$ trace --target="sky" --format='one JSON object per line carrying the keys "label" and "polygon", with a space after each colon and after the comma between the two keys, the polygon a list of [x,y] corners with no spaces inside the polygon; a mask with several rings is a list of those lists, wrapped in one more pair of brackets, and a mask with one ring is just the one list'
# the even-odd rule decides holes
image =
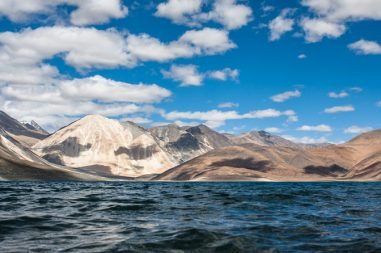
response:
{"label": "sky", "polygon": [[262,0],[250,1],[228,0],[167,0],[161,1],[105,0],[51,0],[0,0],[0,109],[22,121],[36,121],[50,132],[88,114],[98,114],[123,121],[130,120],[147,127],[173,123],[180,125],[205,124],[218,131],[235,134],[256,130],[264,130],[297,142],[312,143],[326,142],[339,143],[350,139],[363,132],[381,128],[381,0],[300,0],[288,1]]}

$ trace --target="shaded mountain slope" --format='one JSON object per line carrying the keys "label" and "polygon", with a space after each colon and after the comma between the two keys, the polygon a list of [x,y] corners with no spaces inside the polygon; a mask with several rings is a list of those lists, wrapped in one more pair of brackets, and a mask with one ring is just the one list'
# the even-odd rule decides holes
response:
{"label": "shaded mountain slope", "polygon": [[234,143],[231,140],[225,136],[211,129],[204,125],[202,125],[191,127],[181,127],[174,124],[160,126],[149,129],[152,135],[156,137],[159,143],[167,153],[171,155],[176,162],[178,164],[182,163],[207,152],[214,149],[231,145]]}
{"label": "shaded mountain slope", "polygon": [[63,168],[50,164],[29,150],[29,149],[9,135],[5,130],[0,128],[0,178],[3,180],[102,180],[100,178],[73,171],[67,168]]}
{"label": "shaded mountain slope", "polygon": [[38,124],[36,122],[34,127],[31,123],[27,125],[21,123],[4,112],[0,110],[0,127],[6,131],[13,137],[20,142],[28,146],[31,146],[40,140],[41,140],[47,137],[48,133],[44,132],[40,129],[37,129]]}
{"label": "shaded mountain slope", "polygon": [[381,130],[378,130],[360,135],[348,142],[340,145],[331,145],[307,149],[296,147],[286,147],[277,145],[251,144],[241,144],[211,151],[203,155],[176,167],[156,177],[155,180],[264,180],[287,181],[310,181],[333,180],[381,180]]}
{"label": "shaded mountain slope", "polygon": [[339,178],[348,172],[341,164],[337,164],[335,160],[325,159],[312,155],[308,151],[296,148],[278,147],[268,147],[252,144],[243,144],[235,146],[231,146],[211,151],[201,156],[169,170],[155,178],[155,180],[194,180],[198,181],[209,180],[265,180],[288,181],[307,181],[331,179]]}

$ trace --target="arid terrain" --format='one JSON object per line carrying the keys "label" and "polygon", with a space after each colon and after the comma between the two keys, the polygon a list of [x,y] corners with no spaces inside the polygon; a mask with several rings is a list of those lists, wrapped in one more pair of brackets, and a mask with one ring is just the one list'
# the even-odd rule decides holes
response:
{"label": "arid terrain", "polygon": [[109,179],[126,180],[150,180],[233,181],[237,180],[248,181],[311,181],[356,180],[376,181],[381,180],[381,129],[362,134],[347,142],[339,145],[328,144],[310,145],[295,143],[264,131],[253,131],[237,136],[218,133],[204,125],[183,127],[172,124],[146,129],[132,122],[122,122],[97,115],[89,115],[66,126],[50,135],[35,122],[26,124],[19,122],[1,111],[0,124],[1,145],[0,150],[0,178],[7,180],[101,180]]}

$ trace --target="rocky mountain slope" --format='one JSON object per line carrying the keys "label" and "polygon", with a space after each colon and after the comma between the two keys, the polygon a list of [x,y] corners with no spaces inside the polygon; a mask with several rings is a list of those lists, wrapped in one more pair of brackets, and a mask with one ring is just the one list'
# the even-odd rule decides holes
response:
{"label": "rocky mountain slope", "polygon": [[61,129],[33,146],[33,150],[41,156],[51,162],[79,169],[79,170],[104,176],[112,176],[137,177],[143,175],[161,173],[177,164],[162,148],[148,131],[134,123],[128,122],[123,123],[97,115],[89,115]]}
{"label": "rocky mountain slope", "polygon": [[337,164],[335,160],[331,159],[326,159],[312,154],[307,150],[298,148],[286,147],[263,146],[254,144],[241,144],[239,145],[226,147],[221,149],[214,150],[165,172],[155,178],[155,180],[192,180],[196,181],[223,180],[238,180],[261,181],[265,180],[286,181],[309,181],[330,179],[337,178],[346,173],[346,169]]}
{"label": "rocky mountain slope", "polygon": [[[295,143],[263,131],[254,131],[237,136],[219,133],[203,125],[188,127],[181,127],[173,124],[146,129],[132,122],[121,122],[96,115],[87,116],[67,126],[48,136],[35,122],[21,123],[2,112],[0,116],[0,177],[8,179],[80,179],[89,180],[101,177],[113,178],[117,177],[128,178],[166,180],[261,180],[288,181],[355,180],[381,180],[381,130],[372,131],[361,135],[341,145],[321,145],[312,147]],[[41,138],[30,150],[25,143],[30,143]]]}
{"label": "rocky mountain slope", "polygon": [[44,139],[48,134],[46,131],[39,127],[37,123],[25,124],[21,123],[4,112],[0,110],[0,127],[4,130],[8,132],[11,136],[20,142],[28,146],[32,146],[40,140]]}
{"label": "rocky mountain slope", "polygon": [[250,132],[242,134],[238,136],[230,136],[231,141],[235,144],[245,144],[249,143],[258,145],[263,146],[272,146],[289,147],[298,148],[301,146],[298,144],[293,142],[279,136],[273,135],[265,131],[250,131]]}
{"label": "rocky mountain slope", "polygon": [[44,135],[48,135],[49,133],[36,122],[33,120],[30,122],[23,122],[23,125],[27,128],[33,131],[38,132]]}
{"label": "rocky mountain slope", "polygon": [[308,149],[293,147],[275,146],[268,146],[246,143],[215,150],[209,152],[203,155],[171,169],[156,177],[155,180],[193,180],[197,181],[208,180],[263,180],[286,181],[310,181],[333,180],[381,180],[381,130],[378,130],[363,134],[346,143],[339,145],[332,145],[319,147]]}
{"label": "rocky mountain slope", "polygon": [[254,144],[262,146],[288,147],[308,149],[311,148],[322,147],[330,145],[329,143],[309,144],[300,143],[296,143],[279,136],[270,133],[262,130],[258,131],[255,130],[236,136],[237,135],[225,134],[226,138],[227,136],[235,145],[244,144]]}
{"label": "rocky mountain slope", "polygon": [[214,149],[231,145],[234,143],[229,138],[217,132],[212,130],[206,126],[202,125],[191,127],[181,127],[174,124],[160,126],[149,129],[152,135],[156,137],[160,145],[165,149],[167,153],[171,155],[178,165],[180,164]]}
{"label": "rocky mountain slope", "polygon": [[59,167],[49,163],[35,154],[27,147],[20,143],[9,134],[4,129],[0,128],[0,180],[101,180],[101,178],[76,172],[67,168]]}

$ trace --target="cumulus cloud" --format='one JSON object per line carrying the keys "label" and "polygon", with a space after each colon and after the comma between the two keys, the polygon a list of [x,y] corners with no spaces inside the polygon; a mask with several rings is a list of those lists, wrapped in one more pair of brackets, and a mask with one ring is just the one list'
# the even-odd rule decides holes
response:
{"label": "cumulus cloud", "polygon": [[249,6],[242,4],[238,4],[236,0],[215,0],[211,6],[210,12],[202,12],[202,7],[206,5],[205,1],[197,0],[168,0],[167,2],[161,3],[157,6],[156,16],[167,18],[178,24],[182,24],[190,26],[198,26],[203,23],[211,21],[216,22],[224,26],[226,29],[231,30],[240,28],[248,23],[252,18],[252,11]]}
{"label": "cumulus cloud", "polygon": [[241,114],[236,111],[222,111],[218,110],[202,111],[194,111],[196,112],[188,111],[184,112],[178,111],[167,112],[163,112],[162,115],[165,119],[170,120],[186,119],[189,120],[198,120],[205,121],[205,124],[213,128],[221,126],[225,123],[226,120],[252,119],[276,118],[277,117],[286,116],[288,119],[288,121],[294,121],[298,118],[295,112],[291,110],[281,111],[273,109],[264,109]]}
{"label": "cumulus cloud", "polygon": [[4,60],[8,59],[9,63],[15,65],[28,66],[40,64],[43,60],[50,59],[56,55],[60,55],[66,63],[76,68],[87,68],[98,67],[102,68],[115,67],[121,65],[132,65],[131,59],[128,54],[124,49],[125,45],[124,39],[122,35],[113,30],[99,30],[92,28],[64,27],[59,26],[52,27],[41,27],[33,30],[29,29],[23,30],[19,32],[6,32],[0,33],[0,58]]}
{"label": "cumulus cloud", "polygon": [[344,130],[344,133],[353,134],[359,134],[373,130],[373,128],[371,127],[361,127],[353,125],[349,127]]}
{"label": "cumulus cloud", "polygon": [[218,104],[218,108],[230,108],[239,107],[239,104],[237,103],[229,102],[226,102]]}
{"label": "cumulus cloud", "polygon": [[202,85],[202,82],[204,77],[198,72],[197,67],[198,66],[192,65],[172,65],[169,71],[162,70],[162,75],[166,78],[172,79],[181,83],[181,86],[198,86]]}
{"label": "cumulus cloud", "polygon": [[190,25],[196,25],[192,19],[192,15],[199,13],[201,9],[203,2],[202,0],[169,0],[166,2],[160,3],[157,7],[156,16],[161,17],[167,18],[178,24],[184,24],[188,23]]}
{"label": "cumulus cloud", "polygon": [[218,80],[225,81],[228,79],[236,80],[237,79],[239,75],[239,71],[237,69],[225,68],[221,70],[219,70],[211,71],[207,73],[207,76],[210,78]]}
{"label": "cumulus cloud", "polygon": [[236,45],[230,40],[226,31],[212,28],[205,28],[200,30],[191,30],[186,32],[177,40],[168,43],[164,43],[157,39],[145,34],[133,35],[129,35],[127,39],[126,49],[129,54],[136,62],[141,61],[153,61],[164,62],[180,58],[188,58],[199,55],[211,55],[220,54],[236,47]]}
{"label": "cumulus cloud", "polygon": [[345,21],[347,20],[352,21],[369,19],[380,20],[381,18],[381,2],[377,0],[350,0],[352,1],[344,0],[303,0],[302,4],[308,7],[312,10],[319,15],[331,20],[340,21]]}
{"label": "cumulus cloud", "polygon": [[346,29],[345,25],[341,24],[334,23],[323,19],[317,19],[303,18],[300,24],[304,30],[305,34],[305,39],[307,42],[311,42],[311,43],[320,41],[323,37],[334,38],[340,37],[346,30]]}
{"label": "cumulus cloud", "polygon": [[355,108],[351,105],[346,105],[344,106],[336,106],[328,108],[327,108],[323,111],[326,113],[332,114],[334,113],[345,112],[350,112],[355,111]]}
{"label": "cumulus cloud", "polygon": [[287,91],[283,93],[277,94],[269,98],[272,100],[272,101],[280,103],[280,102],[284,102],[292,98],[300,97],[301,96],[301,92],[297,90],[293,91]]}
{"label": "cumulus cloud", "polygon": [[35,29],[26,29],[19,32],[0,32],[0,82],[11,83],[49,83],[59,77],[59,71],[53,66],[45,62],[56,57],[62,58],[66,64],[72,66],[78,70],[98,68],[134,67],[141,62],[148,61],[167,61],[179,58],[187,58],[199,55],[208,55],[219,54],[237,46],[229,39],[227,31],[209,28],[185,32],[179,39],[168,43],[163,43],[157,39],[145,34],[136,35],[130,34],[126,35],[111,29],[105,30],[98,30],[94,28],[87,28],[55,26],[51,27],[42,27]]}
{"label": "cumulus cloud", "polygon": [[349,96],[348,92],[344,91],[340,91],[342,92],[329,92],[328,95],[330,98],[342,98],[347,97]]}
{"label": "cumulus cloud", "polygon": [[236,29],[240,28],[248,23],[252,18],[252,12],[251,8],[245,5],[241,4],[237,4],[237,0],[216,0],[213,7],[213,10],[205,15],[207,19],[215,21],[220,23],[224,25],[228,29]]}
{"label": "cumulus cloud", "polygon": [[331,132],[332,130],[332,129],[329,125],[321,124],[319,125],[314,125],[316,126],[308,125],[304,125],[296,129],[299,131],[307,131],[324,132]]}
{"label": "cumulus cloud", "polygon": [[346,30],[346,22],[355,22],[363,20],[381,20],[381,2],[377,0],[350,0],[352,1],[344,0],[302,0],[302,4],[310,9],[315,15],[317,17],[312,19],[306,18],[302,20],[301,24],[306,34],[306,40],[309,42],[316,42],[320,40],[324,37],[336,38],[342,35]]}
{"label": "cumulus cloud", "polygon": [[204,28],[201,30],[192,30],[185,32],[180,38],[178,42],[188,44],[194,47],[194,49],[204,54],[211,55],[221,53],[236,47],[234,43],[230,41],[227,31],[211,28]]}
{"label": "cumulus cloud", "polygon": [[348,48],[354,51],[355,53],[365,55],[376,55],[381,54],[381,45],[378,43],[374,41],[370,41],[361,39],[361,40],[358,41],[350,44],[349,43]]}
{"label": "cumulus cloud", "polygon": [[155,84],[151,85],[139,84],[132,84],[110,80],[98,75],[92,77],[62,81],[60,84],[60,91],[63,97],[69,97],[73,99],[84,100],[96,100],[106,102],[122,102],[145,103],[150,103],[159,102],[171,95],[170,91]]}
{"label": "cumulus cloud", "polygon": [[81,1],[73,0],[55,0],[51,1],[37,0],[2,0],[0,3],[0,16],[4,16],[14,22],[24,22],[35,16],[42,15],[49,15],[53,14],[58,6],[67,5],[75,8],[70,14],[70,22],[75,25],[86,25],[107,23],[111,18],[122,18],[128,15],[128,8],[119,0],[85,0]]}
{"label": "cumulus cloud", "polygon": [[209,71],[204,73],[199,73],[197,65],[188,64],[190,65],[171,65],[170,70],[161,70],[161,72],[165,78],[171,79],[180,82],[182,86],[201,86],[206,78],[219,80],[221,81],[225,81],[228,79],[236,80],[239,74],[239,71],[235,69],[227,68],[220,70]]}
{"label": "cumulus cloud", "polygon": [[67,123],[84,115],[91,114],[101,114],[107,116],[116,117],[138,113],[150,114],[158,110],[147,104],[159,102],[172,94],[169,91],[156,85],[132,84],[110,80],[100,76],[94,76],[85,78],[69,80],[56,80],[51,84],[41,84],[37,85],[24,84],[0,85],[0,108],[18,119],[28,121],[34,119],[50,130],[53,130]]}
{"label": "cumulus cloud", "polygon": [[289,15],[290,11],[289,9],[286,9],[281,12],[281,14],[274,19],[269,23],[270,35],[269,39],[272,41],[279,40],[283,34],[293,30],[294,23],[295,23],[293,19],[286,17]]}

